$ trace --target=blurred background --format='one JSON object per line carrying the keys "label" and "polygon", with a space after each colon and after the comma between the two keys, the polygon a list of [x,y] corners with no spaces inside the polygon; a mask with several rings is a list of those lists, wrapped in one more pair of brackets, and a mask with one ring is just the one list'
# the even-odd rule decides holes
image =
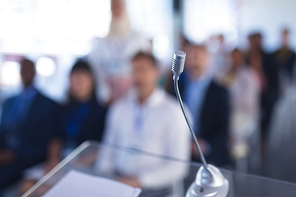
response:
{"label": "blurred background", "polygon": [[[259,35],[261,48],[266,54],[272,54],[283,46],[284,39],[292,52],[296,50],[296,25],[295,0],[160,0],[151,0],[147,1],[139,0],[126,0],[126,6],[132,31],[148,39],[153,53],[161,66],[163,75],[169,72],[174,51],[183,48],[186,42],[194,44],[204,43],[215,58],[222,54],[227,59],[235,48],[247,53],[252,46],[252,38]],[[28,58],[35,62],[37,74],[35,81],[35,85],[42,93],[59,103],[63,102],[66,98],[69,83],[68,76],[72,66],[77,58],[86,58],[93,50],[94,39],[104,38],[108,35],[112,17],[110,0],[0,0],[0,99],[1,103],[11,96],[21,91],[20,60],[24,57]],[[296,163],[296,157],[293,151],[294,140],[296,128],[294,119],[296,112],[294,105],[296,101],[296,90],[294,69],[296,62],[294,57],[292,69],[288,71],[289,81],[284,77],[280,78],[279,94],[274,105],[274,110],[270,112],[271,120],[268,138],[263,143],[247,142],[249,148],[242,146],[236,147],[233,154],[236,161],[235,170],[272,177],[290,181],[296,181],[291,173],[278,174],[274,169],[283,168],[291,170],[290,166]],[[282,165],[270,167],[270,163],[279,163],[283,162]],[[288,165],[283,164],[287,160]],[[252,154],[247,151],[253,150]],[[246,154],[248,159],[244,160]]]}
{"label": "blurred background", "polygon": [[[36,61],[38,76],[38,86],[51,97],[57,100],[63,100],[67,82],[65,78],[75,58],[87,55],[91,50],[91,42],[94,37],[104,38],[108,33],[111,20],[110,0],[0,0],[0,33],[1,95],[2,100],[13,93],[20,86],[19,67],[18,62],[22,56],[26,56]],[[174,50],[180,47],[180,36],[183,35],[192,42],[202,42],[220,34],[224,35],[225,41],[230,49],[236,47],[247,49],[248,45],[247,37],[250,33],[260,31],[264,37],[263,41],[264,49],[271,52],[279,47],[281,43],[281,30],[287,26],[291,31],[291,47],[295,49],[296,43],[296,24],[293,9],[296,4],[293,0],[280,1],[276,0],[269,1],[265,0],[258,1],[252,0],[169,0],[159,1],[155,0],[145,1],[127,0],[127,8],[133,30],[142,33],[152,41],[153,52],[165,65],[169,66]],[[218,50],[219,44],[214,42],[211,47],[212,51]],[[62,88],[55,88],[57,85]]]}

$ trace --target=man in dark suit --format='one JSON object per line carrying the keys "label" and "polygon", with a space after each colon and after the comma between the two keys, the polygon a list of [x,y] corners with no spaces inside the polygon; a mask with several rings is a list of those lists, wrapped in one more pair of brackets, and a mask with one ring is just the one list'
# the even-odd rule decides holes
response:
{"label": "man in dark suit", "polygon": [[21,62],[21,75],[24,89],[20,95],[8,99],[4,104],[0,128],[0,197],[1,195],[1,190],[17,181],[21,176],[22,171],[27,168],[42,162],[45,158],[47,150],[47,145],[54,132],[55,119],[58,108],[58,105],[54,102],[42,95],[33,85],[35,74],[35,67],[33,62],[27,59],[23,59]]}
{"label": "man in dark suit", "polygon": [[296,63],[296,55],[289,45],[290,45],[290,41],[289,36],[290,38],[290,33],[288,29],[284,29],[282,32],[282,44],[281,48],[274,52],[273,55],[274,56],[277,63],[278,67],[284,76],[291,80],[294,76],[295,65]]}
{"label": "man in dark suit", "polygon": [[274,55],[265,52],[263,48],[263,38],[262,34],[258,32],[259,33],[254,33],[249,36],[249,40],[250,48],[247,54],[247,59],[251,65],[251,60],[255,55],[259,55],[261,63],[260,70],[262,70],[263,76],[264,85],[262,89],[261,96],[261,135],[261,139],[262,153],[266,152],[265,151],[266,141],[268,137],[268,133],[270,129],[270,124],[271,118],[273,114],[274,107],[279,97],[280,89],[279,68],[276,63]]}
{"label": "man in dark suit", "polygon": [[[188,53],[194,57],[187,57],[193,59],[190,64],[185,66],[185,73],[180,78],[179,82],[180,92],[192,116],[193,127],[199,143],[204,154],[208,162],[218,166],[224,166],[229,164],[228,139],[229,116],[230,116],[229,98],[228,91],[216,83],[213,79],[210,64],[211,57],[205,46],[201,45],[192,47],[193,53]],[[192,157],[194,161],[199,161],[199,155],[193,141],[192,143]]]}

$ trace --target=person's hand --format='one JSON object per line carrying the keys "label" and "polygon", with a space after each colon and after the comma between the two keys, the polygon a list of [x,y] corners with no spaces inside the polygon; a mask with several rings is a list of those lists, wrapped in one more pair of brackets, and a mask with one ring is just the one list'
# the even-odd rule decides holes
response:
{"label": "person's hand", "polygon": [[12,151],[0,150],[0,165],[3,165],[11,163],[16,160],[16,156],[14,152]]}
{"label": "person's hand", "polygon": [[97,150],[93,150],[87,154],[83,155],[75,162],[75,166],[78,167],[94,166],[96,163],[99,157],[99,151]]}
{"label": "person's hand", "polygon": [[133,187],[141,187],[141,185],[139,181],[136,177],[118,177],[117,180],[118,181],[125,184],[129,185]]}
{"label": "person's hand", "polygon": [[[201,150],[204,155],[206,154],[208,150],[207,149],[207,145],[206,141],[201,138],[199,138],[197,139],[200,146]],[[192,155],[195,157],[199,158],[200,156],[196,146],[193,140],[191,145],[192,149]]]}
{"label": "person's hand", "polygon": [[47,173],[53,169],[56,165],[59,165],[57,164],[61,161],[58,159],[51,159],[47,161],[45,167],[45,173]]}

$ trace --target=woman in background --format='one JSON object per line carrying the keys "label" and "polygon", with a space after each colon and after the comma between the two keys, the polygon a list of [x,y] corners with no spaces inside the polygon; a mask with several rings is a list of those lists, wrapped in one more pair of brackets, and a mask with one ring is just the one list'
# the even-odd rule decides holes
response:
{"label": "woman in background", "polygon": [[22,185],[22,192],[24,193],[49,171],[78,146],[87,140],[93,140],[100,141],[103,135],[105,119],[106,108],[98,103],[95,94],[95,81],[90,66],[86,63],[81,61],[77,61],[71,71],[70,78],[69,99],[66,105],[62,107],[60,116],[59,127],[55,137],[51,142],[49,146],[48,158],[46,163],[32,168],[26,171],[25,175],[25,179]]}
{"label": "woman in background", "polygon": [[[260,104],[260,93],[262,86],[260,82],[260,75],[254,67],[246,65],[245,62],[245,58],[243,52],[238,49],[234,49],[231,54],[231,65],[229,69],[220,80],[222,84],[228,87],[231,97],[231,109],[232,113],[231,120],[231,132],[230,136],[231,142],[231,154],[236,164],[236,169],[242,171],[248,171],[248,162],[245,158],[250,158],[251,149],[257,149],[259,145],[259,132],[258,130],[259,126]],[[252,154],[257,151],[253,150]]]}

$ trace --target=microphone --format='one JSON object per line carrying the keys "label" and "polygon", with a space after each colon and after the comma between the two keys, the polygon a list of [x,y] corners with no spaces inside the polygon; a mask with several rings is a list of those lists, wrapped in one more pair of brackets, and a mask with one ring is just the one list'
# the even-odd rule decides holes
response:
{"label": "microphone", "polygon": [[207,163],[199,145],[198,141],[193,130],[183,104],[179,90],[178,83],[179,78],[183,71],[186,57],[186,53],[179,50],[174,53],[174,56],[172,66],[174,85],[175,92],[179,103],[186,121],[198,152],[203,165],[199,169],[196,176],[196,179],[187,190],[186,197],[207,197],[211,196],[220,197],[226,197],[228,193],[229,189],[229,184],[228,180],[224,178],[223,174],[221,173],[219,169],[214,166]]}
{"label": "microphone", "polygon": [[186,57],[186,53],[182,51],[179,50],[175,52],[173,61],[172,65],[172,69],[174,76],[173,76],[175,92],[185,118],[190,131],[195,144],[199,153],[201,160],[203,164],[204,168],[207,168],[207,163],[202,152],[198,142],[191,125],[187,114],[184,107],[179,91],[178,84],[179,77],[183,71]]}
{"label": "microphone", "polygon": [[174,76],[173,80],[174,79],[179,80],[179,76],[180,76],[184,69],[185,60],[186,56],[186,53],[182,51],[176,51],[174,55],[173,63],[172,65],[172,69]]}

